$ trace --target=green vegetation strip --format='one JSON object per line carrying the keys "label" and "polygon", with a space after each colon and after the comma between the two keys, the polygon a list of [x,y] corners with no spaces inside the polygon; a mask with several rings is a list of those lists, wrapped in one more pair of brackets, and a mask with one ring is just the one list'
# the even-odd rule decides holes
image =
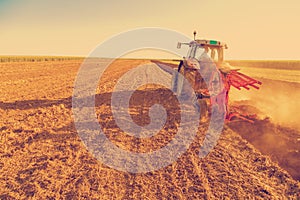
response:
{"label": "green vegetation strip", "polygon": [[77,60],[84,59],[84,57],[80,57],[66,56],[0,56],[0,62],[34,62],[51,61],[58,61],[73,60]]}

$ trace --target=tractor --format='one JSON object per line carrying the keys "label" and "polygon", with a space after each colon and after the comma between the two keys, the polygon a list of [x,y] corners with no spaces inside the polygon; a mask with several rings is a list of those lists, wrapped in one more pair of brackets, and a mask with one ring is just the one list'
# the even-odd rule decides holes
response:
{"label": "tractor", "polygon": [[[182,45],[188,45],[189,49],[186,57],[181,60],[177,60],[180,65],[176,65],[159,61],[151,61],[153,62],[163,69],[167,69],[163,65],[167,65],[173,67],[178,73],[172,73],[172,89],[178,96],[185,95],[185,90],[186,92],[184,81],[180,80],[184,77],[192,87],[195,93],[197,104],[194,104],[201,107],[201,115],[205,120],[209,115],[211,106],[216,105],[222,107],[226,121],[230,121],[234,119],[241,119],[249,122],[253,122],[253,116],[238,113],[230,110],[228,106],[229,92],[232,86],[238,90],[245,89],[249,90],[250,88],[259,89],[259,87],[262,83],[240,72],[239,69],[233,69],[228,63],[224,62],[224,50],[228,48],[226,43],[214,40],[196,39],[196,32],[194,32],[194,40],[188,43],[184,43],[178,42],[177,48],[181,48]],[[180,72],[183,76],[179,76]]]}

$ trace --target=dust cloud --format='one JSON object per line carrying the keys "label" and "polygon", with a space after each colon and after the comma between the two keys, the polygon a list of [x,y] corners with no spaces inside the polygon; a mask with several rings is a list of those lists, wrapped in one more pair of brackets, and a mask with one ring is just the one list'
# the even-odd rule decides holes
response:
{"label": "dust cloud", "polygon": [[263,113],[260,113],[260,117],[268,117],[275,123],[279,125],[286,126],[300,130],[300,125],[299,121],[300,117],[300,101],[298,101],[300,98],[300,83],[295,83],[275,80],[265,79],[258,79],[263,82],[260,89],[258,90],[253,89],[249,90],[242,90],[240,91],[233,88],[230,92],[231,101],[235,103],[242,103],[253,106],[260,110]]}

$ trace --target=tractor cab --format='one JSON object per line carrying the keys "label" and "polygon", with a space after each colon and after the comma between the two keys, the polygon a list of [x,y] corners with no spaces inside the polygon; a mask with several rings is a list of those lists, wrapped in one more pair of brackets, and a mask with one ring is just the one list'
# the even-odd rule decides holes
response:
{"label": "tractor cab", "polygon": [[[219,73],[221,72],[218,66],[222,66],[224,56],[223,55],[224,49],[227,49],[227,45],[222,42],[214,40],[199,40],[194,39],[194,40],[188,43],[178,43],[177,48],[181,48],[181,45],[188,45],[189,49],[187,53],[187,56],[183,58],[178,67],[178,71],[185,76],[192,85],[197,95],[201,97],[206,96],[208,97],[212,94],[209,94],[209,88],[214,82],[221,88],[218,90],[222,90],[223,84],[225,77]],[[178,77],[174,77],[175,79]],[[210,92],[212,93],[212,89]]]}
{"label": "tractor cab", "polygon": [[189,45],[189,50],[185,59],[195,59],[199,61],[201,61],[201,58],[209,56],[209,58],[213,61],[217,63],[221,63],[224,61],[224,57],[223,55],[224,49],[227,49],[227,45],[224,43],[219,41],[213,40],[195,40],[188,43],[178,43],[177,48],[181,48],[181,45]]}

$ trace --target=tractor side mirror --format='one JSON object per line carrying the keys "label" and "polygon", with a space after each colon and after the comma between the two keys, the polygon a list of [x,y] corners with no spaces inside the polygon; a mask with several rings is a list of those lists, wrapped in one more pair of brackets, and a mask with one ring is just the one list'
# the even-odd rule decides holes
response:
{"label": "tractor side mirror", "polygon": [[181,44],[182,43],[178,42],[177,47],[179,50],[181,48]]}

